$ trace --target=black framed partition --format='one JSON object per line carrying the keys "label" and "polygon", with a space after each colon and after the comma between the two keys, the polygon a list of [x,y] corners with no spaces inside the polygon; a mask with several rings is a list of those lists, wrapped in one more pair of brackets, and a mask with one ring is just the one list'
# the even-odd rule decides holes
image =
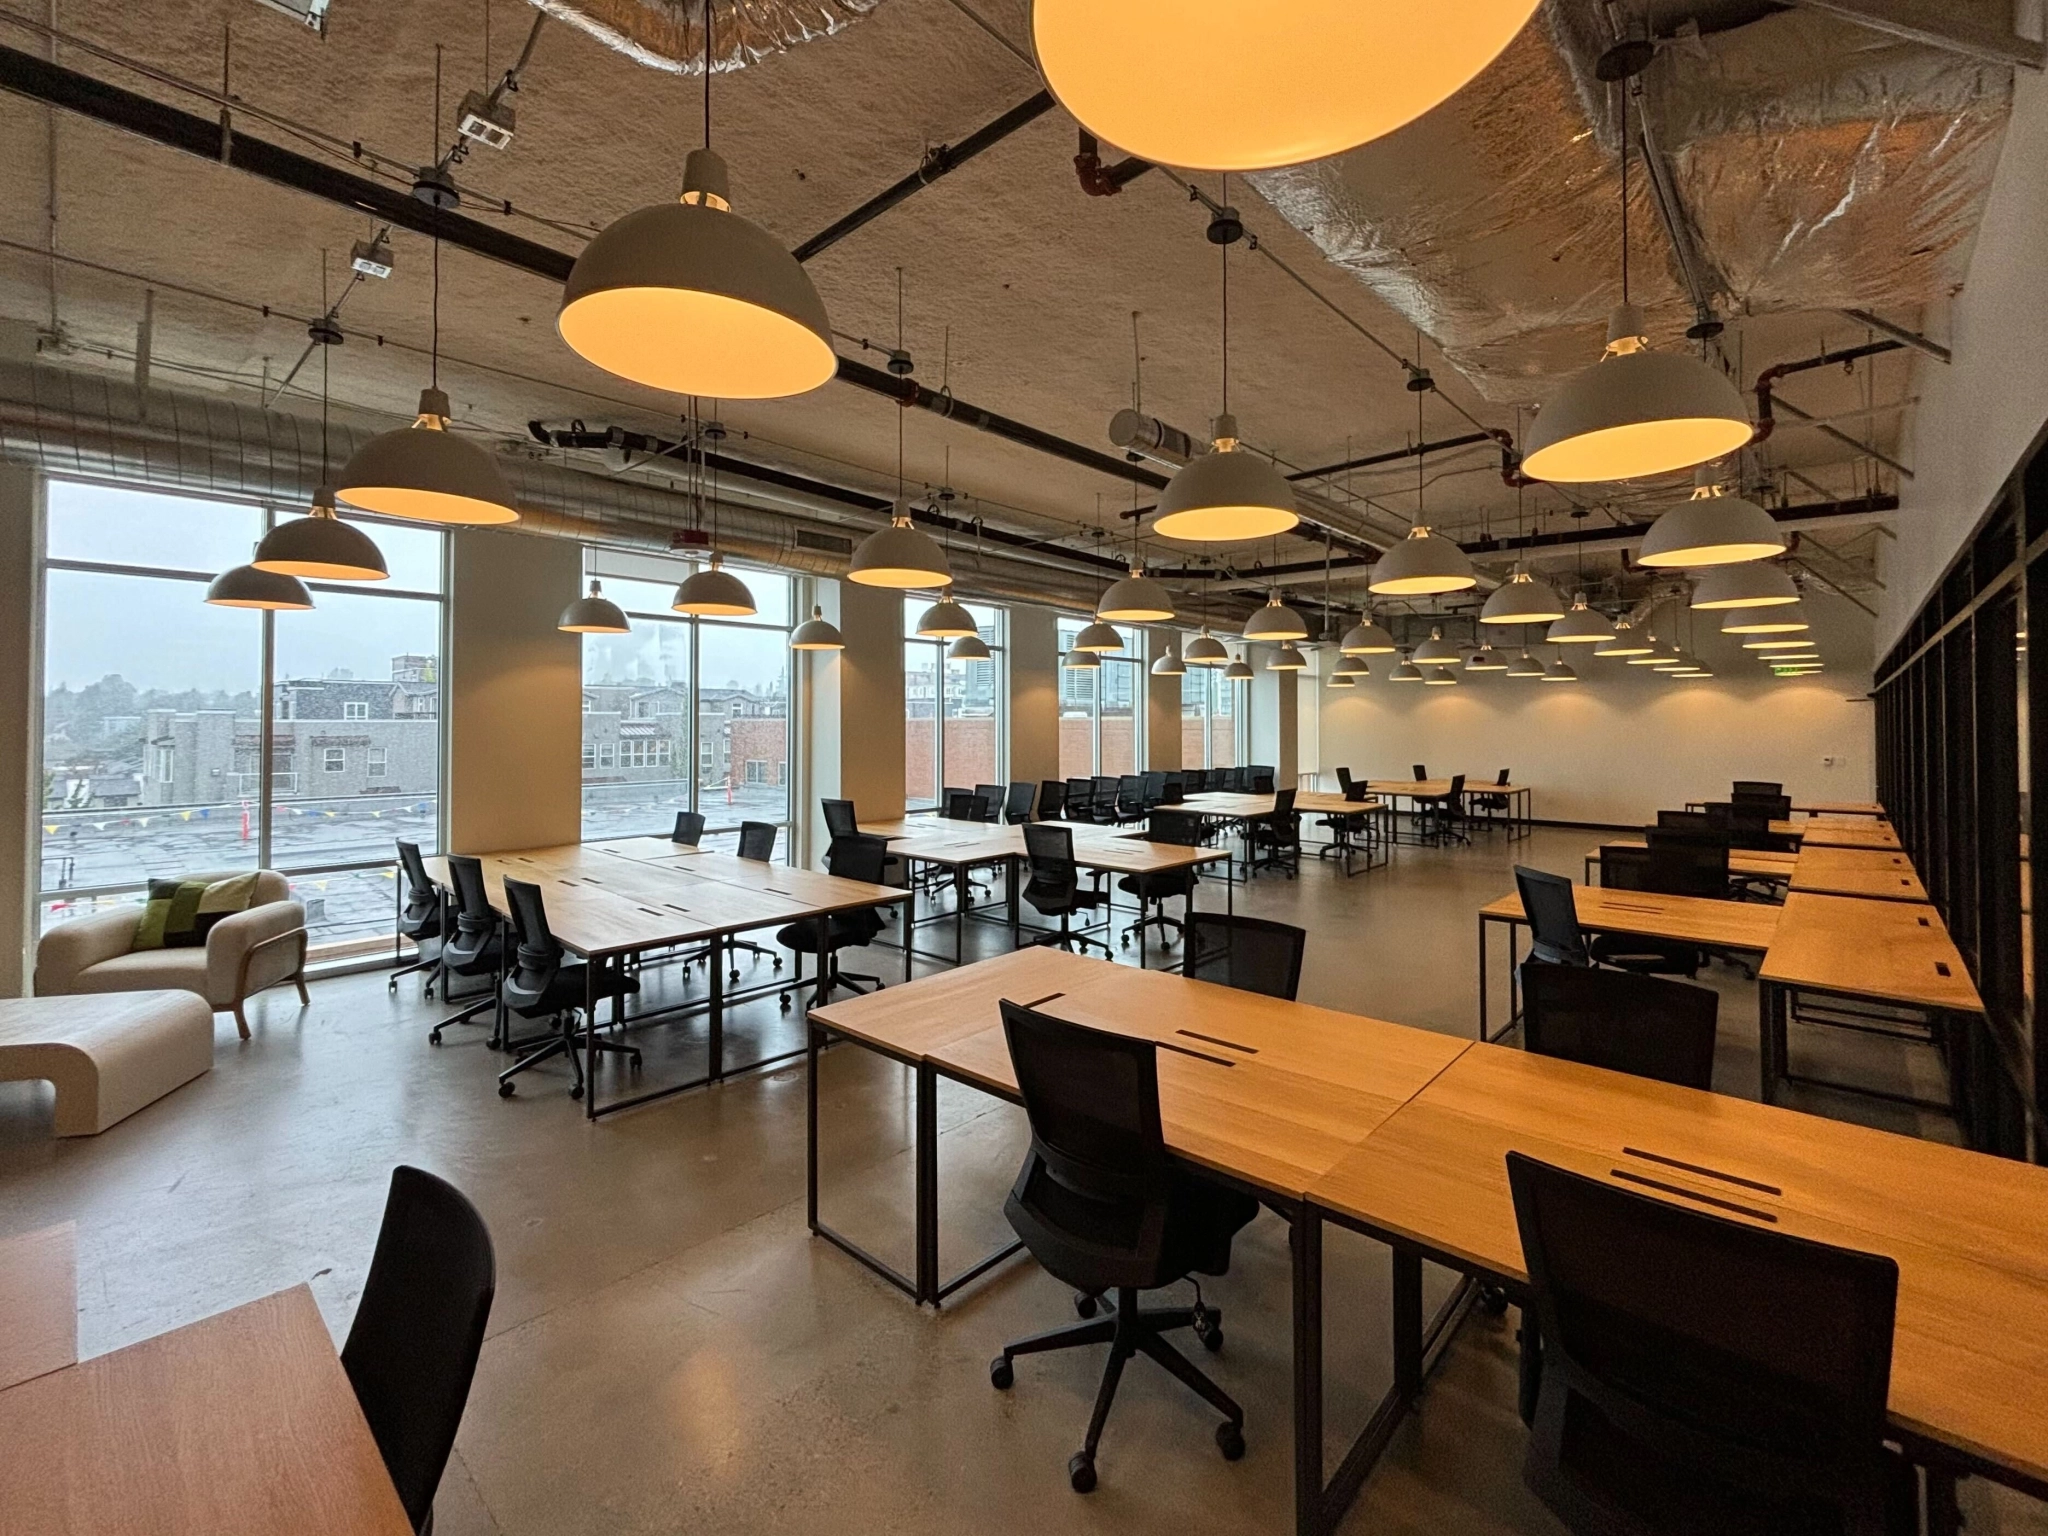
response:
{"label": "black framed partition", "polygon": [[2048,941],[2048,894],[2030,854],[2048,807],[2039,777],[2048,766],[2048,669],[2029,666],[2029,614],[2048,614],[2048,434],[2043,434],[1876,672],[1877,791],[1971,972],[1986,1007],[1986,1027],[1949,1040],[1951,1086],[1966,1139],[1983,1150],[2048,1162],[2048,1142],[2037,1109],[2048,1092],[2048,1012],[2037,984],[2037,961]]}

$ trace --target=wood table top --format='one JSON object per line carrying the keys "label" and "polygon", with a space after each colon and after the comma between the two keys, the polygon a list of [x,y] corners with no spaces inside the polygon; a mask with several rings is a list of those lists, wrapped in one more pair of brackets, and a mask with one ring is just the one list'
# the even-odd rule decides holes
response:
{"label": "wood table top", "polygon": [[[1581,927],[1600,932],[1624,934],[1720,948],[1763,951],[1771,947],[1781,909],[1767,904],[1670,895],[1643,891],[1574,885],[1575,906]],[[1511,893],[1482,908],[1482,917],[1527,922],[1518,893]]]}
{"label": "wood table top", "polygon": [[1981,1013],[1983,1005],[1964,962],[1933,907],[1913,903],[1794,892],[1782,907],[1777,936],[1759,973],[1763,981],[1921,1007]]}
{"label": "wood table top", "polygon": [[[2048,1477],[2048,1272],[2038,1237],[2048,1219],[2048,1170],[1822,1118],[1477,1043],[1308,1191],[1326,1207],[1517,1282],[1526,1278],[1504,1162],[1509,1149],[1609,1180],[1617,1170],[1681,1191],[1674,1204],[1700,1194],[1770,1218],[1776,1230],[1893,1257],[1901,1270],[1890,1403],[1895,1423],[2038,1478]],[[1748,1219],[1717,1205],[1709,1214]]]}
{"label": "wood table top", "polygon": [[1029,1003],[1052,994],[1086,985],[1104,963],[1049,946],[1031,946],[989,959],[935,973],[864,995],[848,996],[808,1010],[813,1022],[899,1058],[917,1060],[948,1041],[1000,1024],[999,1003],[1005,999]]}
{"label": "wood table top", "polygon": [[1888,815],[1880,803],[1873,801],[1829,800],[1795,801],[1791,809],[1797,814],[1843,817],[1871,817],[1883,819]]}
{"label": "wood table top", "polygon": [[[1751,878],[1791,879],[1797,859],[1797,854],[1766,851],[1730,849],[1729,866],[1731,874]],[[1586,856],[1598,860],[1608,848],[1647,850],[1647,841],[1643,836],[1609,839]]]}
{"label": "wood table top", "polygon": [[1775,820],[1768,824],[1772,834],[1799,838],[1802,846],[1824,846],[1897,851],[1901,846],[1895,830],[1888,823],[1854,818],[1813,818],[1798,821]]}
{"label": "wood table top", "polygon": [[[1447,795],[1451,792],[1452,780],[1448,777],[1424,780],[1366,780],[1370,792],[1381,795],[1433,797]],[[1503,793],[1515,790],[1517,786],[1488,786],[1493,792]],[[1468,779],[1467,790],[1474,787]]]}
{"label": "wood table top", "polygon": [[[1165,812],[1180,809],[1233,818],[1253,818],[1273,815],[1277,807],[1277,796],[1229,792],[1205,792],[1190,796],[1179,806],[1161,806]],[[1353,802],[1342,794],[1316,791],[1299,791],[1292,806],[1297,813],[1316,815],[1358,815],[1385,809],[1385,802],[1375,797]]]}
{"label": "wood table top", "polygon": [[1908,857],[1902,852],[1850,849],[1816,845],[1801,849],[1790,886],[1793,891],[1925,903],[1929,898]]}
{"label": "wood table top", "polygon": [[74,1225],[66,1223],[0,1239],[0,1391],[75,1363],[77,1356],[76,1243]]}
{"label": "wood table top", "polygon": [[[926,818],[905,818],[900,821],[861,822],[861,832],[905,843],[895,851],[906,857],[941,865],[971,865],[1027,856],[1022,826],[984,823],[940,821],[941,832],[911,825]],[[1075,862],[1082,867],[1120,874],[1163,873],[1222,862],[1230,857],[1227,850],[1151,842],[1138,835],[1105,825],[1054,821],[1042,824],[1066,828],[1071,832]]]}
{"label": "wood table top", "polygon": [[197,1536],[274,1536],[285,1531],[328,1536],[410,1536],[411,1527],[309,1289],[299,1286],[98,1358],[24,1382],[0,1394],[0,1523],[11,1536]]}
{"label": "wood table top", "polygon": [[1186,795],[1179,809],[1214,816],[1243,819],[1271,816],[1276,808],[1276,794],[1227,791],[1202,791]]}

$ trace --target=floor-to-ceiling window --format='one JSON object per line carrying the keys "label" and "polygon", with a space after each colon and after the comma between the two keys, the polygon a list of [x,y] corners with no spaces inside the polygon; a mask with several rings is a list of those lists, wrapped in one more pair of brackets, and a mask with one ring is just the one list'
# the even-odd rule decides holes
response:
{"label": "floor-to-ceiling window", "polygon": [[1141,771],[1144,760],[1145,676],[1143,631],[1119,625],[1125,650],[1101,656],[1099,668],[1075,669],[1064,666],[1075,639],[1087,621],[1063,617],[1058,620],[1058,640],[1061,659],[1059,686],[1059,756],[1061,777],[1128,774]]}
{"label": "floor-to-ceiling window", "polygon": [[443,536],[433,528],[366,522],[392,572],[388,583],[311,583],[315,609],[271,615],[206,606],[204,588],[218,570],[244,562],[271,521],[303,510],[148,492],[55,479],[48,488],[41,819],[37,883],[43,924],[138,899],[150,878],[265,866],[285,872],[307,910],[316,959],[390,941],[396,839],[437,847],[442,731]]}
{"label": "floor-to-ceiling window", "polygon": [[1239,724],[1243,713],[1239,706],[1239,692],[1246,685],[1225,679],[1221,668],[1189,666],[1182,679],[1182,765],[1187,768],[1235,767],[1244,759],[1239,739]]}
{"label": "floor-to-ceiling window", "polygon": [[905,804],[911,810],[936,807],[943,787],[972,788],[975,784],[1004,782],[1006,698],[1002,669],[1004,649],[1002,609],[981,605],[965,604],[992,656],[989,660],[951,659],[951,642],[918,637],[914,631],[925,605],[914,598],[905,604],[904,676],[905,680]]}
{"label": "floor-to-ceiling window", "polygon": [[731,848],[743,820],[788,825],[791,775],[789,630],[792,606],[791,579],[776,572],[732,567],[754,596],[757,614],[743,619],[695,618],[672,611],[675,589],[693,568],[686,562],[592,551],[585,564],[629,618],[629,635],[585,635],[582,739],[583,831],[586,840],[669,832],[679,811],[696,810],[706,817],[705,846]]}

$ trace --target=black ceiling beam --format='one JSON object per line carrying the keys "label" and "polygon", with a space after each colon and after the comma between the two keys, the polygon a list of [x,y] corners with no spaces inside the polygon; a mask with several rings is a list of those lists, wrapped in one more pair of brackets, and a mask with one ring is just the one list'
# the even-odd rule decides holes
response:
{"label": "black ceiling beam", "polygon": [[1480,444],[1498,444],[1499,438],[1493,432],[1481,431],[1437,442],[1406,446],[1400,449],[1355,458],[1325,466],[1290,473],[1285,477],[1291,482],[1328,477],[1351,470],[1399,461],[1403,459]]}

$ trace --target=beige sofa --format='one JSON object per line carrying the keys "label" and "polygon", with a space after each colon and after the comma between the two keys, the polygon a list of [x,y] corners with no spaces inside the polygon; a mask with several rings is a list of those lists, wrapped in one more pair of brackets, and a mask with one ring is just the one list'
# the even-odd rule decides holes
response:
{"label": "beige sofa", "polygon": [[[303,905],[291,899],[285,876],[268,870],[259,872],[251,907],[215,922],[203,947],[132,950],[139,909],[123,909],[61,923],[47,930],[36,947],[35,992],[40,997],[169,989],[196,993],[216,1011],[232,1011],[241,1038],[250,1038],[244,1004],[257,993],[288,981],[296,983],[303,1006],[309,1003],[303,976],[308,939]],[[190,877],[207,880],[226,878],[225,873]]]}

